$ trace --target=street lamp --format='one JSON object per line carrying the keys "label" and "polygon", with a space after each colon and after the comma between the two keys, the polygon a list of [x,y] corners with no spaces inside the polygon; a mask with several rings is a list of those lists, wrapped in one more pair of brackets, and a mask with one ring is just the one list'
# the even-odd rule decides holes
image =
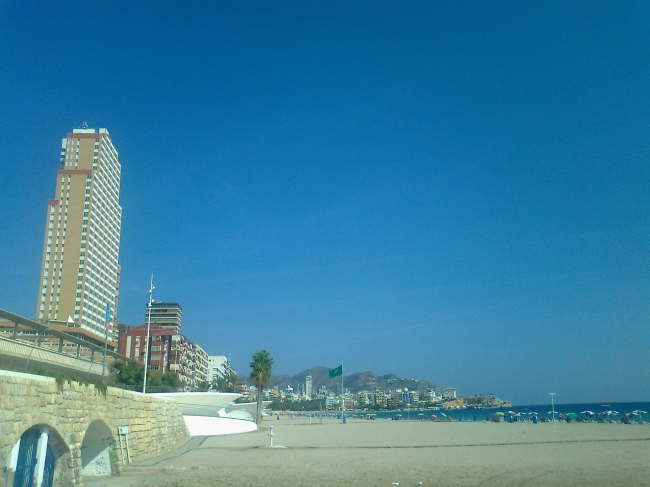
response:
{"label": "street lamp", "polygon": [[551,396],[552,404],[552,418],[554,430],[554,432],[556,431],[555,428],[555,420],[554,401],[554,396],[557,394],[553,392],[548,394]]}
{"label": "street lamp", "polygon": [[142,389],[143,394],[146,393],[146,386],[148,366],[149,359],[150,337],[151,306],[153,301],[152,296],[153,290],[156,288],[153,284],[153,272],[151,278],[149,294],[148,310],[147,317],[147,332],[145,350],[145,367],[144,374],[143,391]]}

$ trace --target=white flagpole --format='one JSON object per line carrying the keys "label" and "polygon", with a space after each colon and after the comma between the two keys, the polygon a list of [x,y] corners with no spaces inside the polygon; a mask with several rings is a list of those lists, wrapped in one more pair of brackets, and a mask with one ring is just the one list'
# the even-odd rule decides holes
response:
{"label": "white flagpole", "polygon": [[343,379],[344,376],[343,371],[343,361],[342,359],[341,366],[341,387],[342,411],[342,422],[344,422],[345,408],[344,388],[343,385],[344,384]]}
{"label": "white flagpole", "polygon": [[145,348],[145,367],[144,371],[143,394],[146,393],[146,387],[148,364],[149,361],[150,335],[151,306],[153,301],[152,296],[153,290],[156,288],[153,284],[153,274],[152,272],[151,277],[149,295],[147,323],[147,334]]}
{"label": "white flagpole", "polygon": [[107,346],[109,326],[111,319],[111,310],[110,305],[108,302],[107,304],[105,320],[105,341],[103,353],[102,377],[102,383],[106,382],[105,381],[105,372],[106,362]]}

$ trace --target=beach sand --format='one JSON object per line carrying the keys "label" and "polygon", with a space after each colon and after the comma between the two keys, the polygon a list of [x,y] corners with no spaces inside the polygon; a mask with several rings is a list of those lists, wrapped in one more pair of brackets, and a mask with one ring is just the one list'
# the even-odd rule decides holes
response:
{"label": "beach sand", "polygon": [[[229,436],[197,437],[178,445],[171,451],[125,468],[121,476],[101,479],[84,478],[85,487],[218,486],[391,486],[398,482],[401,486],[461,486],[650,486],[650,425],[558,423],[554,433],[553,424],[465,422],[443,423],[425,422],[348,420],[347,425],[330,418],[310,425],[305,418],[279,420],[266,420],[257,432]],[[269,426],[274,426],[274,443],[288,448],[260,448],[269,444]]]}

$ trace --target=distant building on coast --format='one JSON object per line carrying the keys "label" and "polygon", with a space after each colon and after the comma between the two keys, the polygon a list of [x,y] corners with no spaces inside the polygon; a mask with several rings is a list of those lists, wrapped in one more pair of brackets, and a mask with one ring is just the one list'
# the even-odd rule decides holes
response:
{"label": "distant building on coast", "polygon": [[312,377],[311,375],[307,375],[305,379],[305,395],[307,399],[311,399],[312,397]]}
{"label": "distant building on coast", "polygon": [[457,396],[456,388],[443,388],[442,391],[442,399],[447,400],[454,400],[458,397]]}
{"label": "distant building on coast", "polygon": [[106,128],[92,129],[85,126],[75,129],[62,140],[60,166],[57,172],[54,198],[48,202],[40,281],[35,320],[71,334],[70,328],[79,328],[78,334],[93,337],[103,343],[106,330],[106,307],[110,306],[112,313],[109,325],[109,339],[114,348],[116,338],[113,323],[117,316],[120,279],[119,255],[122,211],[119,201],[121,169],[117,151]]}

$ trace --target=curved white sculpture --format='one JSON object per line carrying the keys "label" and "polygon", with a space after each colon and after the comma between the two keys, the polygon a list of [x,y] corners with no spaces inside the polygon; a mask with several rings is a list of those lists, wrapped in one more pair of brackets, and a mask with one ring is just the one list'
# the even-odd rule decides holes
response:
{"label": "curved white sculpture", "polygon": [[179,405],[182,415],[205,416],[218,416],[220,410],[227,406],[232,402],[242,396],[242,394],[234,393],[208,392],[182,392],[180,393],[155,393],[150,395],[174,400]]}

